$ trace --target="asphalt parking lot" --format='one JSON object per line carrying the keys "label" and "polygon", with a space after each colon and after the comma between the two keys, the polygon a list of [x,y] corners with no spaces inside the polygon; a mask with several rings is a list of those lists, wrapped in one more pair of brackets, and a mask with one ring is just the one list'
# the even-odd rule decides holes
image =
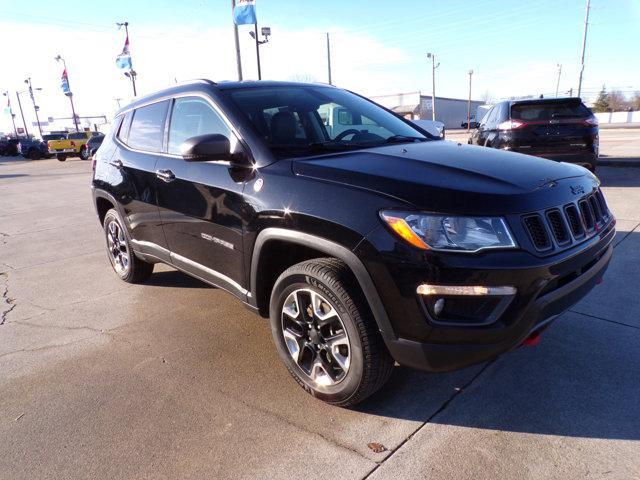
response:
{"label": "asphalt parking lot", "polygon": [[[492,362],[449,374],[426,374],[399,367],[383,392],[353,410],[330,407],[308,396],[294,383],[276,356],[267,322],[248,312],[232,296],[162,266],[146,285],[124,285],[110,269],[90,195],[90,161],[0,159],[0,445],[0,479],[134,478],[139,479],[252,478],[403,479],[640,478],[640,191],[640,168],[602,167],[598,172],[611,208],[618,220],[615,254],[604,281],[589,296],[558,319],[536,348],[523,347]],[[383,445],[386,451],[376,453],[366,445],[374,441]]]}

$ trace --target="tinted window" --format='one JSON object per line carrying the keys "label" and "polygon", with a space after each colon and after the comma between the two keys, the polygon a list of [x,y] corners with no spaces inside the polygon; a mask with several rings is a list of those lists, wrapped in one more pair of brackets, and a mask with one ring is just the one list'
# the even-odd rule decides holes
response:
{"label": "tinted window", "polygon": [[74,132],[76,133],[71,133],[68,135],[68,139],[73,140],[84,139],[88,138],[87,137],[86,133],[82,132]]}
{"label": "tinted window", "polygon": [[152,152],[161,152],[163,143],[164,133],[164,122],[168,105],[168,101],[164,101],[136,109],[134,112],[129,132],[128,140],[127,144],[131,147],[137,149]]}
{"label": "tinted window", "polygon": [[434,137],[426,136],[396,116],[366,99],[337,88],[318,86],[286,86],[281,87],[266,87],[229,89],[225,92],[240,109],[276,156],[280,157],[316,154],[320,151],[337,151],[373,147],[391,143],[408,143],[427,140]]}
{"label": "tinted window", "polygon": [[129,111],[125,115],[123,120],[122,117],[117,117],[116,122],[122,120],[122,123],[119,128],[117,136],[119,140],[126,144],[128,140],[128,137],[131,123],[131,119],[133,112]]}
{"label": "tinted window", "polygon": [[206,134],[221,134],[230,139],[232,134],[227,126],[218,114],[206,100],[196,97],[176,98],[172,112],[169,131],[169,141],[168,152],[172,154],[180,154],[180,145],[186,140],[191,137]]}
{"label": "tinted window", "polygon": [[580,102],[576,101],[566,101],[555,103],[544,103],[516,104],[511,107],[511,117],[514,119],[530,121],[536,121],[549,120],[559,118],[584,118],[592,115],[587,107]]}

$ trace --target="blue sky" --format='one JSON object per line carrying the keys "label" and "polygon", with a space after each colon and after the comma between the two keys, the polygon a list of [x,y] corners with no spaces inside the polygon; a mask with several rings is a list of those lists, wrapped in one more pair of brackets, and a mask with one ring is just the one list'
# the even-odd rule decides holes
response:
{"label": "blue sky", "polygon": [[[263,47],[263,77],[277,79],[312,79],[326,82],[325,32],[331,32],[334,83],[369,95],[431,90],[430,66],[424,53],[434,51],[440,64],[436,76],[437,95],[466,98],[468,86],[468,70],[474,69],[474,98],[487,94],[493,98],[555,92],[556,63],[563,64],[560,91],[576,87],[586,2],[582,0],[545,0],[512,2],[496,0],[461,1],[376,0],[326,1],[257,0],[258,22],[272,27],[272,41]],[[168,2],[130,1],[89,2],[72,0],[44,1],[0,0],[0,36],[5,64],[15,68],[0,71],[0,90],[17,90],[27,74],[44,87],[38,102],[54,116],[66,112],[67,104],[58,87],[60,68],[51,58],[59,53],[66,57],[79,110],[111,113],[117,98],[128,98],[130,86],[114,65],[114,59],[123,44],[123,33],[116,30],[114,22],[125,19],[131,23],[131,50],[142,93],[164,86],[172,81],[203,76],[219,79],[235,79],[230,7],[229,0]],[[592,0],[586,67],[583,89],[590,96],[604,84],[630,92],[640,89],[640,54],[637,46],[640,35],[640,0]],[[247,27],[240,27],[245,77],[256,78],[255,55]]]}

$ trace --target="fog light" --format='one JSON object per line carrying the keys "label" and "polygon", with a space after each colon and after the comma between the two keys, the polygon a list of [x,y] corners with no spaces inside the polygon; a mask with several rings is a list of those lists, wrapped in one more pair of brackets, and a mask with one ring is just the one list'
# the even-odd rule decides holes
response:
{"label": "fog light", "polygon": [[496,296],[501,295],[506,296],[515,295],[517,290],[513,287],[509,286],[494,287],[476,286],[447,286],[422,284],[417,287],[417,293],[421,295],[444,295],[467,296],[483,296],[487,295]]}
{"label": "fog light", "polygon": [[434,312],[436,316],[440,316],[445,305],[445,301],[443,298],[439,298],[434,304]]}

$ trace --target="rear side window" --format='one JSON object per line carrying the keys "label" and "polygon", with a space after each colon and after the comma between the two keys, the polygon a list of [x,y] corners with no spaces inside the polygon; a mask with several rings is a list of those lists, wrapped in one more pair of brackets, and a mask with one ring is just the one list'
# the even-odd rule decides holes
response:
{"label": "rear side window", "polygon": [[178,155],[181,153],[180,146],[188,138],[205,134],[220,134],[225,136],[231,140],[231,131],[222,119],[209,103],[203,99],[198,97],[187,97],[176,99],[173,109],[169,130],[169,138],[168,153]]}
{"label": "rear side window", "polygon": [[133,112],[130,111],[126,113],[123,119],[118,132],[117,137],[123,143],[127,144],[130,127],[131,123],[131,119]]}
{"label": "rear side window", "polygon": [[131,147],[137,149],[152,152],[162,152],[164,133],[164,123],[168,105],[168,101],[164,101],[135,109],[129,132],[127,144]]}
{"label": "rear side window", "polygon": [[520,120],[531,121],[541,121],[562,118],[585,118],[590,116],[591,112],[585,105],[580,102],[560,102],[556,103],[544,103],[516,104],[511,107],[511,118]]}

